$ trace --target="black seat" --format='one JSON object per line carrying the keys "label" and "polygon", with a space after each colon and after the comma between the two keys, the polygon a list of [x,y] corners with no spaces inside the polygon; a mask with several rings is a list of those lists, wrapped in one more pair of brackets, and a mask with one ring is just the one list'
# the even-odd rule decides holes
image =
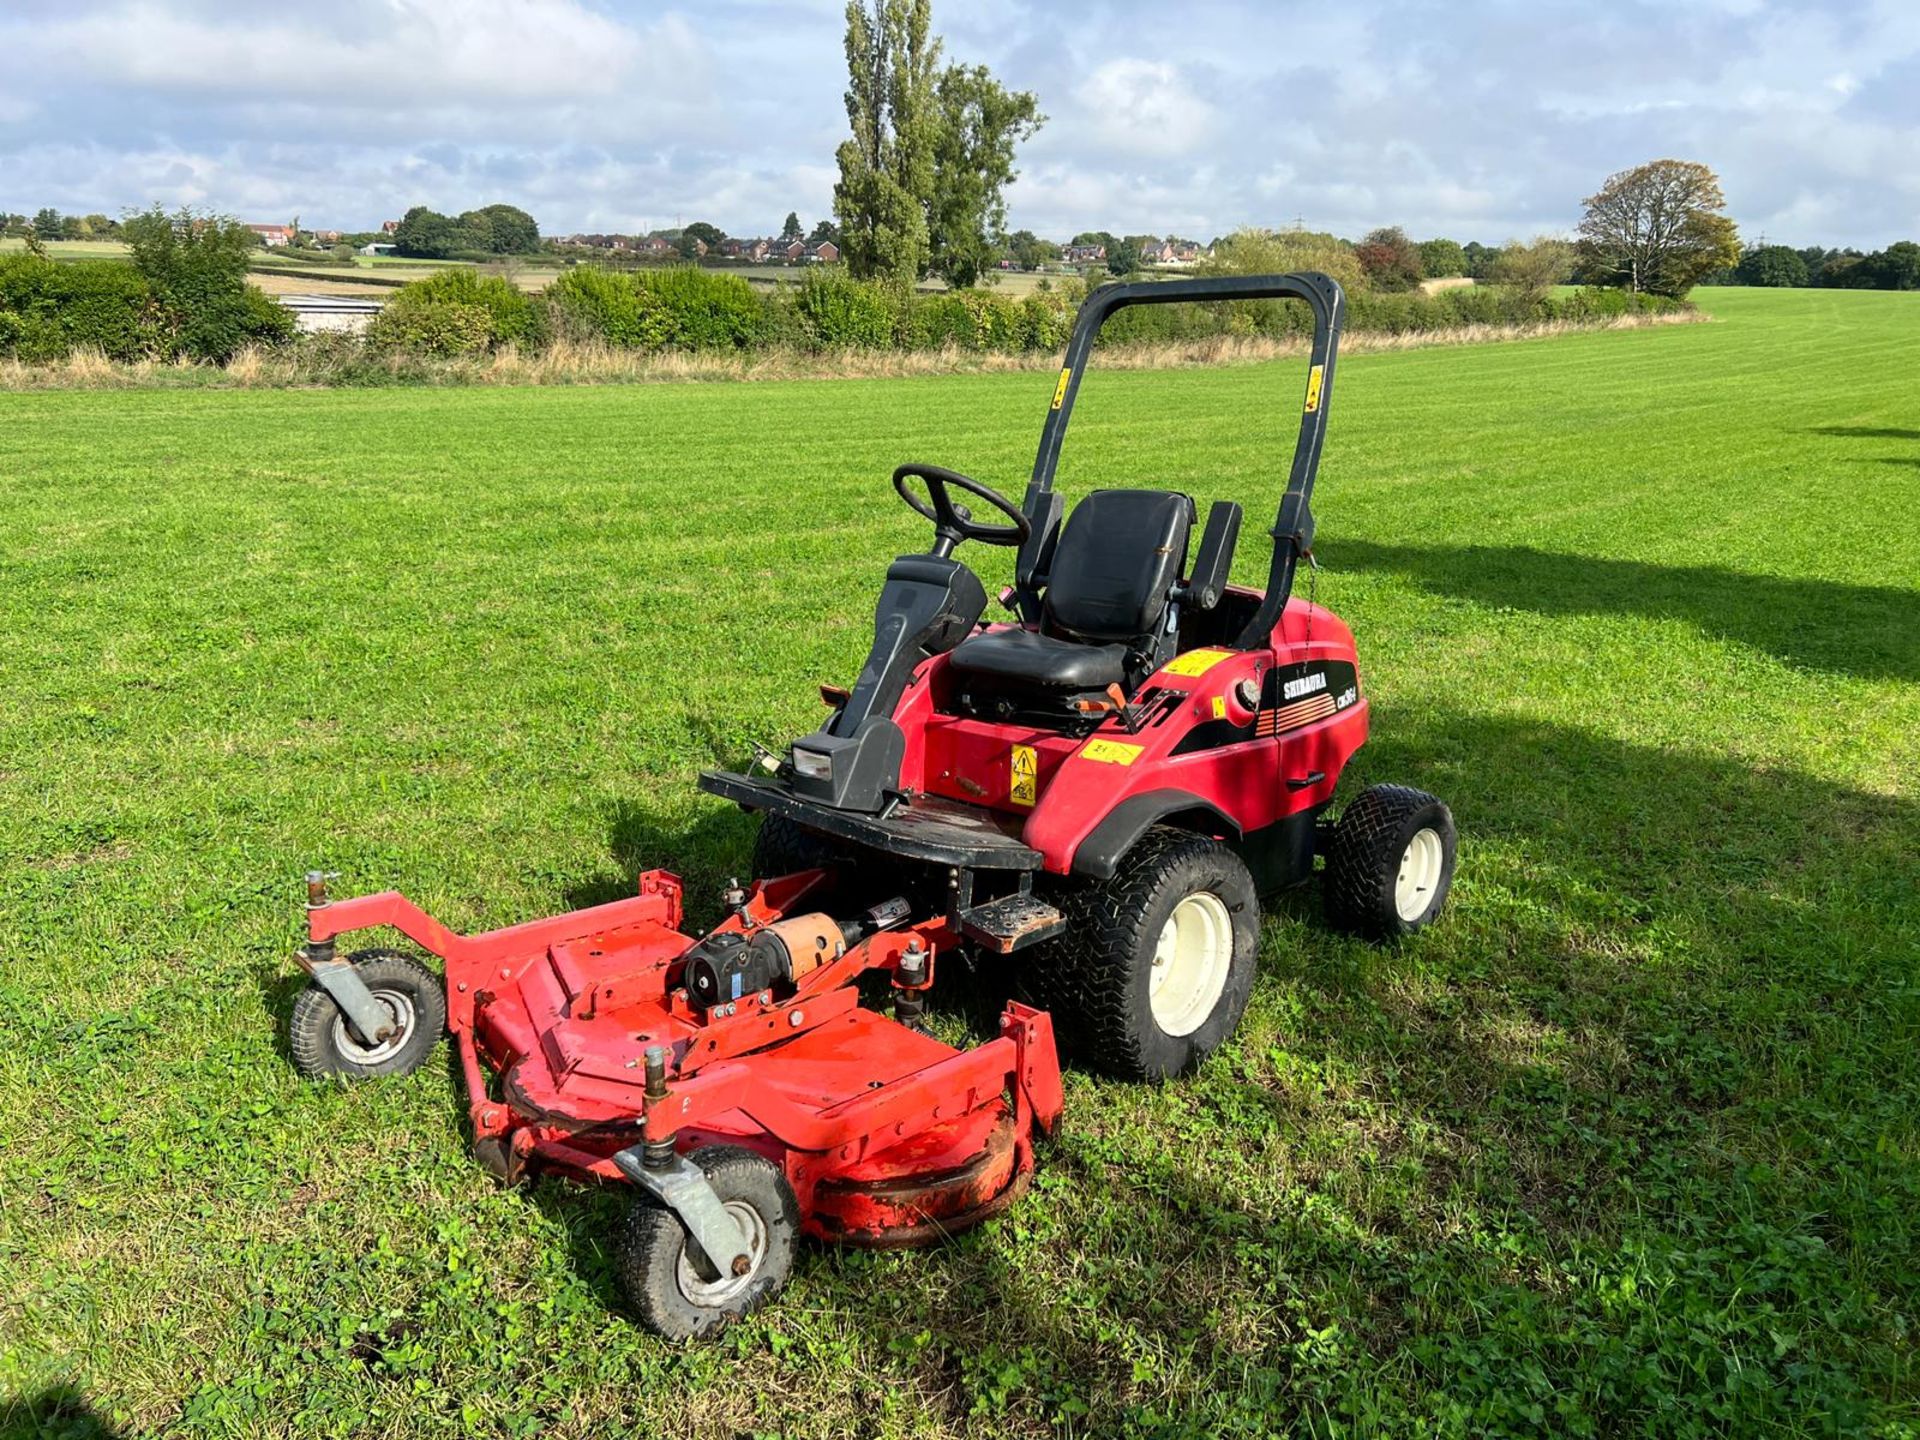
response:
{"label": "black seat", "polygon": [[1182,576],[1195,509],[1190,497],[1175,492],[1144,490],[1105,490],[1092,493],[1079,503],[1063,528],[1050,566],[1039,631],[1008,630],[973,636],[952,651],[950,663],[957,672],[1049,689],[1082,691],[1129,683],[1130,671],[1156,664],[1171,592]]}

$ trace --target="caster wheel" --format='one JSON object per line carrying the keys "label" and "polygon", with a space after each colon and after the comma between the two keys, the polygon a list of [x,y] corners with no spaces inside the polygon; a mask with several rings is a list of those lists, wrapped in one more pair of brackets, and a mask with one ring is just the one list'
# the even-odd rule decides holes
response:
{"label": "caster wheel", "polygon": [[739,1274],[724,1273],[714,1280],[705,1280],[688,1256],[688,1235],[677,1215],[643,1192],[631,1208],[617,1241],[615,1260],[622,1288],[644,1326],[669,1340],[710,1336],[765,1304],[782,1290],[790,1277],[800,1229],[797,1199],[780,1168],[745,1148],[708,1145],[687,1157],[707,1175],[720,1199],[747,1239],[747,1265]]}
{"label": "caster wheel", "polygon": [[317,984],[310,984],[295,1001],[289,1028],[290,1047],[296,1071],[308,1080],[337,1075],[352,1078],[406,1075],[417,1069],[437,1045],[446,1031],[446,1008],[443,981],[418,961],[397,951],[374,949],[347,956],[372,994],[391,1012],[397,1031],[383,1041],[368,1046],[355,1034],[331,996]]}
{"label": "caster wheel", "polygon": [[1391,941],[1430,925],[1444,907],[1456,864],[1456,831],[1448,806],[1430,794],[1399,785],[1376,785],[1361,793],[1339,817],[1328,853],[1323,895],[1329,920],[1334,926],[1376,941]]}

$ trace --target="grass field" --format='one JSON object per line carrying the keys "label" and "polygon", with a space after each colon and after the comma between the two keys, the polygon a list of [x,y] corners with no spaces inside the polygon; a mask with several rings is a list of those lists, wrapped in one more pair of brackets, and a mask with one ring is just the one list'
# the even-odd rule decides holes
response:
{"label": "grass field", "polygon": [[[1157,1091],[1069,1076],[1068,1121],[1025,1204],[995,1226],[923,1255],[805,1251],[785,1301],[706,1350],[655,1343],[623,1315],[602,1247],[615,1200],[551,1184],[501,1191],[466,1156],[462,1106],[445,1067],[349,1090],[300,1084],[285,1058],[300,870],[338,868],[342,893],[397,885],[463,929],[615,896],[644,864],[680,869],[711,920],[714,885],[746,863],[752,822],[694,793],[694,771],[815,724],[814,683],[855,673],[884,561],[927,538],[885,484],[903,458],[949,463],[1018,492],[1052,381],[1036,375],[622,388],[0,395],[0,1263],[0,1432],[250,1435],[1915,1434],[1920,1424],[1920,785],[1920,295],[1706,291],[1716,324],[1358,357],[1341,368],[1321,489],[1319,591],[1358,631],[1376,731],[1349,784],[1395,777],[1450,798],[1464,839],[1453,910],[1414,945],[1383,953],[1328,933],[1309,890],[1273,911],[1243,1034],[1193,1081]],[[1264,512],[1277,496],[1302,379],[1294,365],[1090,377],[1061,483],[1173,484]],[[1265,573],[1254,522],[1237,573]],[[973,554],[992,588],[1007,568],[998,551]]]}

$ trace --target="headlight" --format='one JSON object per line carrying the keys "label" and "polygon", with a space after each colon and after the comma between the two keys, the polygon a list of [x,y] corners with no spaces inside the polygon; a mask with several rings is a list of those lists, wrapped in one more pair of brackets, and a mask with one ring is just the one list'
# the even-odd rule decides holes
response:
{"label": "headlight", "polygon": [[792,753],[794,769],[798,775],[815,780],[830,780],[832,775],[832,758],[830,754],[806,750],[795,747]]}

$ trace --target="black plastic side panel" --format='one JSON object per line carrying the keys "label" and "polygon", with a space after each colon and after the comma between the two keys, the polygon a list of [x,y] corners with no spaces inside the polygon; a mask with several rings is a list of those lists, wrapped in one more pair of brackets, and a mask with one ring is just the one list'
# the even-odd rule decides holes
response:
{"label": "black plastic side panel", "polygon": [[1297,886],[1311,878],[1317,847],[1317,821],[1327,807],[1321,806],[1291,815],[1270,826],[1243,836],[1239,851],[1253,875],[1258,892],[1265,896]]}

